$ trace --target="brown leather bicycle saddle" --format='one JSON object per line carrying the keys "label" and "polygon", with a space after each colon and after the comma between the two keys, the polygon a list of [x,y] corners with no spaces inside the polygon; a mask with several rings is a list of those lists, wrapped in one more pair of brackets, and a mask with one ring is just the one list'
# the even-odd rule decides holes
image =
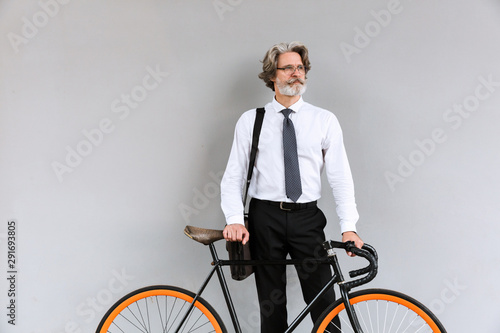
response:
{"label": "brown leather bicycle saddle", "polygon": [[192,239],[205,245],[208,245],[216,241],[220,240],[224,238],[221,230],[217,230],[201,228],[187,225],[184,230],[185,235]]}

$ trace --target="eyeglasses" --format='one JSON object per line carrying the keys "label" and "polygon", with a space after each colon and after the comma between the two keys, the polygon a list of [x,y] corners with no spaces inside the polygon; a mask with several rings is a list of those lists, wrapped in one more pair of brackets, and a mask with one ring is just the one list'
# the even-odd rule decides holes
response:
{"label": "eyeglasses", "polygon": [[302,65],[297,66],[297,67],[290,65],[287,66],[283,68],[276,68],[279,70],[283,70],[286,75],[290,75],[294,74],[296,70],[302,75],[305,74],[306,70],[304,66]]}

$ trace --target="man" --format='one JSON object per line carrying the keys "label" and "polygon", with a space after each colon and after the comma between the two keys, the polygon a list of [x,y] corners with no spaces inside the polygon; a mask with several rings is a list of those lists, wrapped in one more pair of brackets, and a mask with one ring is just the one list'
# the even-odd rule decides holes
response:
{"label": "man", "polygon": [[[351,173],[344,147],[341,129],[336,117],[330,112],[307,103],[301,98],[306,89],[306,75],[310,68],[307,48],[299,42],[277,44],[268,50],[263,60],[263,72],[258,75],[275,93],[273,101],[265,105],[265,113],[254,171],[249,189],[249,195],[252,199],[249,208],[249,231],[244,227],[242,193],[245,185],[255,117],[255,109],[245,112],[237,122],[234,140],[226,170],[221,183],[221,204],[227,223],[223,233],[226,240],[247,242],[251,236],[251,251],[254,259],[285,259],[288,254],[295,259],[313,258],[321,254],[321,244],[324,240],[325,216],[315,204],[321,195],[321,171],[325,170],[334,195],[343,241],[353,241],[358,248],[364,243],[356,233],[356,223],[358,219]],[[287,327],[286,294],[286,266],[255,266],[255,277],[261,312],[261,333],[283,333]],[[314,272],[303,267],[296,267],[305,302],[309,303],[331,277],[331,271],[329,265],[319,265]],[[322,312],[335,299],[333,288],[310,313],[315,322]]]}

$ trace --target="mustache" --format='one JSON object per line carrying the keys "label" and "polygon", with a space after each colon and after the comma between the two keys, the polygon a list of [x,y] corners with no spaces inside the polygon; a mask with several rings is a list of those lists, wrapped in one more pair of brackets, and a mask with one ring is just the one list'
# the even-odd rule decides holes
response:
{"label": "mustache", "polygon": [[307,82],[303,79],[299,78],[293,78],[286,81],[287,84],[292,84],[296,82],[296,81],[300,81],[298,82],[304,85]]}

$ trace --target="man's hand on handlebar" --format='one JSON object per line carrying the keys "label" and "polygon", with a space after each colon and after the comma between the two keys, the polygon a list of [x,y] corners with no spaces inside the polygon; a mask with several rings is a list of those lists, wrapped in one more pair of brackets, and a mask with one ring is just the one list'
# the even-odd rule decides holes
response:
{"label": "man's hand on handlebar", "polygon": [[[354,243],[356,247],[361,249],[364,243],[360,237],[358,236],[356,232],[352,231],[347,231],[342,234],[342,242],[346,242],[350,241],[354,242]],[[351,252],[347,252],[347,255],[351,257],[353,257],[356,255]]]}
{"label": "man's hand on handlebar", "polygon": [[226,226],[223,231],[223,235],[225,240],[228,241],[241,241],[244,246],[249,239],[249,233],[245,226],[241,224],[229,224],[231,225],[226,225]]}

